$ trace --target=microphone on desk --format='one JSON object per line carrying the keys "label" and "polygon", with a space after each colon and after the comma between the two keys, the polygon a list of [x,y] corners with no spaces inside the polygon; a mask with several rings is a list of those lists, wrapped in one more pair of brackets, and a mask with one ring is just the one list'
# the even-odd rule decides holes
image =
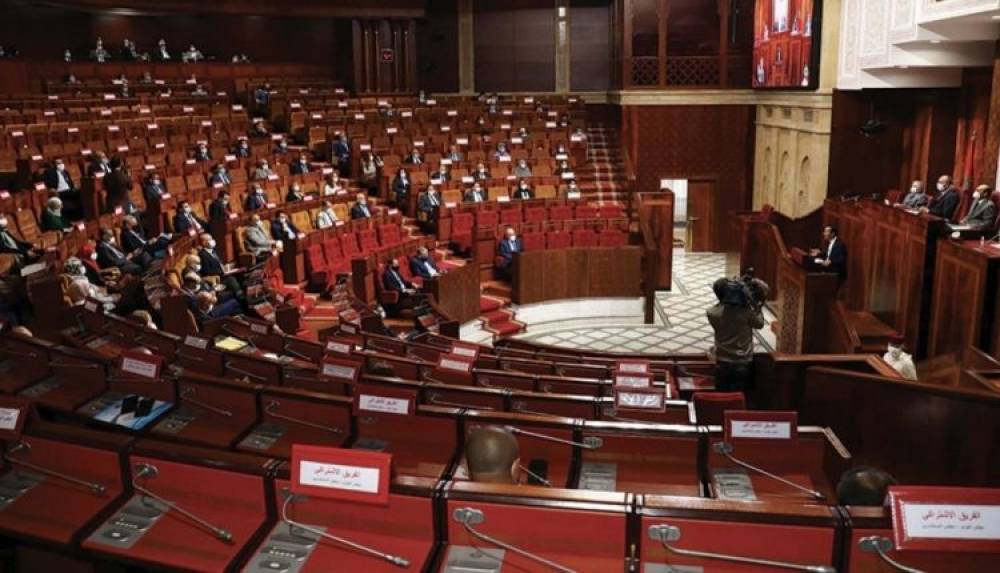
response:
{"label": "microphone on desk", "polygon": [[179,394],[180,400],[193,404],[210,412],[226,417],[231,417],[234,415],[232,411],[208,404],[194,397],[196,393],[195,387],[191,386],[186,386]]}
{"label": "microphone on desk", "polygon": [[547,441],[579,447],[590,450],[595,450],[603,447],[603,442],[602,438],[590,436],[586,437],[580,442],[565,439],[529,431],[513,426],[503,426],[504,429],[513,434],[526,436]]}
{"label": "microphone on desk", "polygon": [[271,400],[264,409],[264,412],[272,418],[283,420],[299,425],[316,429],[336,434],[342,434],[343,430],[340,427],[323,425],[284,414],[276,413],[281,404],[276,400]]}
{"label": "microphone on desk", "polygon": [[103,485],[95,482],[91,482],[63,473],[36,464],[12,457],[13,454],[23,452],[28,454],[31,450],[31,446],[29,442],[23,440],[15,444],[3,455],[3,459],[13,465],[24,467],[55,478],[86,487],[93,493],[98,496],[103,496],[107,488]]}
{"label": "microphone on desk", "polygon": [[[453,520],[461,525],[473,537],[509,551],[563,573],[577,573],[576,571],[541,556],[520,548],[478,531],[473,526],[481,524],[487,519],[482,510],[470,507],[455,508],[452,514]],[[482,554],[502,563],[502,559],[480,549]]]}
{"label": "microphone on desk", "polygon": [[736,458],[732,454],[734,450],[733,445],[727,442],[720,441],[712,445],[713,451],[724,456],[730,461],[740,466],[780,482],[805,493],[818,500],[824,500],[825,496],[821,493],[817,491],[809,489],[758,467],[752,465]]}
{"label": "microphone on desk", "polygon": [[297,522],[288,516],[288,509],[291,503],[308,500],[307,496],[299,494],[293,494],[286,488],[281,492],[285,499],[281,508],[281,521],[290,526],[290,534],[295,535],[295,528],[348,547],[364,554],[381,559],[401,568],[409,568],[410,560],[404,557],[390,554],[332,534],[311,526]]}
{"label": "microphone on desk", "polygon": [[164,498],[138,483],[140,479],[152,479],[158,477],[158,468],[150,463],[140,463],[135,466],[134,474],[131,484],[134,489],[147,497],[151,498],[184,516],[192,521],[197,525],[209,531],[217,538],[227,544],[233,544],[233,535],[227,530],[213,524],[189,511],[182,508],[174,502]]}

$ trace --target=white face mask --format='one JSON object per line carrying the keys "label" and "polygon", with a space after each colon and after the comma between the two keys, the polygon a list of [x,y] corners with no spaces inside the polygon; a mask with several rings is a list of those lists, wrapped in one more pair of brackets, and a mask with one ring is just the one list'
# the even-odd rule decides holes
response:
{"label": "white face mask", "polygon": [[915,186],[912,186],[911,188],[911,192],[914,193],[918,193],[919,191],[919,187]]}
{"label": "white face mask", "polygon": [[982,195],[979,191],[975,191],[972,196],[974,200],[978,201],[982,196]]}
{"label": "white face mask", "polygon": [[185,208],[184,206],[184,213],[189,214],[192,212],[191,208],[186,206]]}
{"label": "white face mask", "polygon": [[213,238],[213,240],[208,241],[208,248],[213,249],[216,247],[216,242]]}
{"label": "white face mask", "polygon": [[57,170],[62,171],[66,170],[65,169],[65,165],[63,164],[57,164],[56,166]]}
{"label": "white face mask", "polygon": [[93,261],[96,261],[98,257],[97,253],[95,252],[96,253],[91,253],[89,258]]}
{"label": "white face mask", "polygon": [[946,187],[944,183],[939,183],[941,182],[937,183],[936,187],[938,191],[944,191]]}

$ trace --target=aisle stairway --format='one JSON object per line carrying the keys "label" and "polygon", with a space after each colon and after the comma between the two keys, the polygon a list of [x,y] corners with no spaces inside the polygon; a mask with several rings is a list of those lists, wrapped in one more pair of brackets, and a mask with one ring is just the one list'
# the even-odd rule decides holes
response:
{"label": "aisle stairway", "polygon": [[628,185],[625,166],[620,147],[618,129],[605,127],[601,123],[587,128],[588,143],[587,162],[577,173],[577,180],[585,199],[598,202],[627,202]]}
{"label": "aisle stairway", "polygon": [[515,320],[516,311],[510,307],[510,287],[503,283],[491,281],[484,284],[484,289],[480,299],[480,308],[481,314],[479,318],[484,330],[493,334],[494,340],[521,332],[525,329],[524,323]]}

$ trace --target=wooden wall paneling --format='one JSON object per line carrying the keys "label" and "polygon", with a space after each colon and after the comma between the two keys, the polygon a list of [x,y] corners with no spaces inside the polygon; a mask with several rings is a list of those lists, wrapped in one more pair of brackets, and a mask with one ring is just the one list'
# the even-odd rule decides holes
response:
{"label": "wooden wall paneling", "polygon": [[433,92],[460,92],[459,77],[459,39],[458,4],[456,0],[436,0],[427,4],[427,17],[416,22],[416,39],[419,58],[412,58],[415,80],[420,82],[418,88]]}
{"label": "wooden wall paneling", "polygon": [[958,357],[969,346],[977,347],[996,356],[1000,354],[997,341],[1000,336],[1000,258],[1000,251],[990,246],[982,247],[975,241],[938,240],[928,347],[928,355],[932,357],[954,352]]}
{"label": "wooden wall paneling", "polygon": [[571,0],[569,9],[570,61],[570,82],[572,91],[600,91],[612,89],[613,42],[612,9],[614,2],[607,0]]}

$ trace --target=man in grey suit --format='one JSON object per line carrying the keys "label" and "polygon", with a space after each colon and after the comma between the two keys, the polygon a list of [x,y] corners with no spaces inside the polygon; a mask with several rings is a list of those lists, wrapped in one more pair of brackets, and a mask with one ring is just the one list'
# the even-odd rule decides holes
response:
{"label": "man in grey suit", "polygon": [[263,227],[259,215],[254,214],[251,219],[251,224],[244,229],[243,237],[244,245],[247,251],[254,255],[255,259],[259,260],[269,255],[274,245],[274,242]]}
{"label": "man in grey suit", "polygon": [[966,225],[975,229],[988,229],[992,227],[996,218],[996,208],[990,197],[992,190],[988,185],[979,185],[973,193],[973,202],[968,213],[960,222],[961,225]]}
{"label": "man in grey suit", "polygon": [[903,199],[901,205],[909,209],[918,209],[927,205],[928,201],[928,198],[924,191],[924,187],[922,181],[913,181],[910,190]]}

